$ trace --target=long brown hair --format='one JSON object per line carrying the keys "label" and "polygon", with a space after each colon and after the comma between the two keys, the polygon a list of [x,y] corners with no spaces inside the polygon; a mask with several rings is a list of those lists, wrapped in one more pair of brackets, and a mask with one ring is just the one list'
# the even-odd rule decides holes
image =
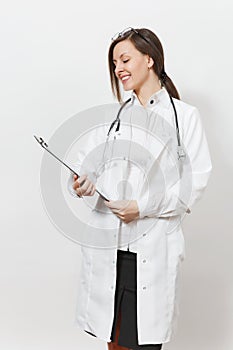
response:
{"label": "long brown hair", "polygon": [[143,54],[148,55],[153,59],[154,63],[152,68],[156,74],[159,78],[162,84],[166,89],[171,96],[177,99],[181,99],[175,86],[170,78],[165,72],[164,65],[164,54],[162,45],[158,37],[151,30],[144,28],[139,29],[133,29],[126,32],[126,33],[114,40],[110,46],[108,54],[108,60],[112,92],[117,98],[119,102],[122,102],[122,99],[119,85],[119,81],[114,72],[115,68],[113,61],[113,51],[115,46],[120,42],[127,39],[131,41],[137,50]]}

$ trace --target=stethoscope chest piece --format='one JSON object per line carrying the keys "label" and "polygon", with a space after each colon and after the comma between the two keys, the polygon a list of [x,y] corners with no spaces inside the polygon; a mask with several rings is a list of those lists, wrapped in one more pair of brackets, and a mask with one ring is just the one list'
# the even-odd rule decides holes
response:
{"label": "stethoscope chest piece", "polygon": [[181,146],[177,146],[177,152],[178,160],[180,160],[184,161],[186,157],[186,154],[184,150]]}

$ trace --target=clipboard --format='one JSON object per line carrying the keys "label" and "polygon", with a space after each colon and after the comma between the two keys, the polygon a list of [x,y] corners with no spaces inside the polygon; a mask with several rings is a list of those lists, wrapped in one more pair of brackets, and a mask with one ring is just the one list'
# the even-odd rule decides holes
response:
{"label": "clipboard", "polygon": [[[80,176],[77,172],[72,169],[71,167],[61,160],[61,159],[48,149],[48,144],[44,141],[42,137],[38,137],[34,135],[34,137],[39,144],[49,153],[60,162],[67,168],[75,175],[79,178]],[[110,200],[104,195],[99,191],[96,189],[95,188],[95,192],[97,192],[102,199],[109,202]]]}

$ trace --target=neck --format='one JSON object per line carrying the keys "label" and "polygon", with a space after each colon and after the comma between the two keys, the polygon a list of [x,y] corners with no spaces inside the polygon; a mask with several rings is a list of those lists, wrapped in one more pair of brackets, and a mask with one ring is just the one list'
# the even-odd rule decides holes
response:
{"label": "neck", "polygon": [[141,86],[139,89],[135,89],[134,91],[136,94],[140,102],[143,106],[146,106],[147,102],[151,96],[162,88],[161,84],[158,78],[156,79],[154,79]]}

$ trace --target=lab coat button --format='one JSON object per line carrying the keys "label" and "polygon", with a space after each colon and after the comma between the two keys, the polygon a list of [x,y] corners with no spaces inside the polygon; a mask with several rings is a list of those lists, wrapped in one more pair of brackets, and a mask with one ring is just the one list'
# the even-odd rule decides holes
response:
{"label": "lab coat button", "polygon": [[144,260],[141,262],[146,263],[146,259],[142,259]]}
{"label": "lab coat button", "polygon": [[111,286],[111,289],[115,288],[113,287],[115,286]]}
{"label": "lab coat button", "polygon": [[154,102],[153,98],[151,101],[150,99],[150,104],[153,104]]}
{"label": "lab coat button", "polygon": [[146,286],[143,286],[142,289],[145,290],[146,290]]}
{"label": "lab coat button", "polygon": [[147,236],[146,235],[146,233],[143,233],[143,237]]}

